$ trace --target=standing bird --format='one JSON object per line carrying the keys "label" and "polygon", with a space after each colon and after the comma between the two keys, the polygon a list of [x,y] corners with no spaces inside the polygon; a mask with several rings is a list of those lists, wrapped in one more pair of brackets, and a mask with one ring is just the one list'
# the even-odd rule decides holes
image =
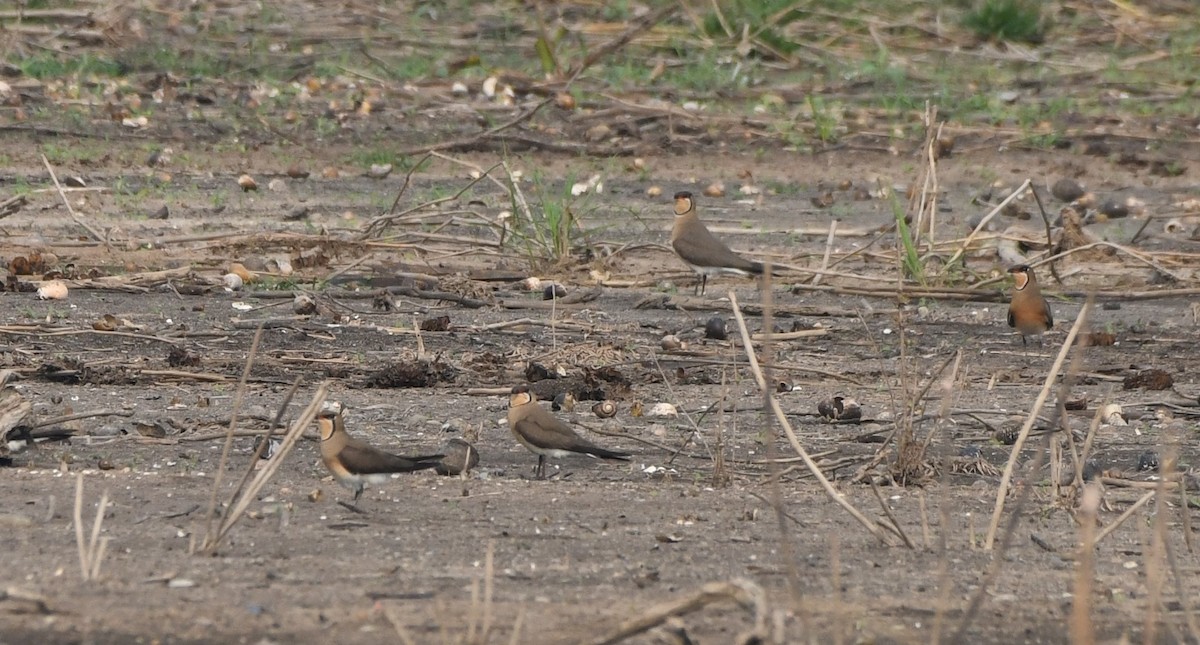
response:
{"label": "standing bird", "polygon": [[759,262],[748,260],[736,254],[723,242],[715,237],[698,218],[693,194],[682,190],[674,195],[675,219],[670,239],[674,251],[684,262],[701,276],[701,282],[698,289],[701,295],[705,293],[707,278],[711,275],[729,274],[745,276],[752,275],[761,275],[764,271],[764,265]]}
{"label": "standing bird", "polygon": [[578,435],[574,430],[537,404],[527,385],[518,385],[511,389],[507,419],[510,430],[519,443],[538,456],[536,475],[537,479],[545,479],[545,457],[561,458],[574,454],[583,454],[598,458],[622,460],[629,460],[630,453],[609,450],[594,445]]}
{"label": "standing bird", "polygon": [[346,431],[340,405],[332,408],[328,407],[322,409],[317,418],[321,438],[320,449],[322,462],[340,484],[354,491],[355,506],[367,483],[379,484],[388,480],[393,473],[409,472],[438,467],[444,454],[407,457],[396,455],[373,447],[361,440],[350,436]]}
{"label": "standing bird", "polygon": [[1017,329],[1022,337],[1023,345],[1027,345],[1026,336],[1043,334],[1053,326],[1052,314],[1048,303],[1041,293],[1032,268],[1027,265],[1018,265],[1009,269],[1015,280],[1013,293],[1007,316],[1008,325]]}

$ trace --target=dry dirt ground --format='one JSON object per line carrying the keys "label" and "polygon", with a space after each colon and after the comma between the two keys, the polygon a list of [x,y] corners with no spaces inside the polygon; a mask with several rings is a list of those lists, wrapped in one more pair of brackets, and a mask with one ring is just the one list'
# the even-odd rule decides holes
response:
{"label": "dry dirt ground", "polygon": [[[664,146],[635,167],[632,157],[595,158],[539,149],[455,152],[454,158],[486,169],[501,161],[550,186],[534,200],[560,199],[572,182],[600,174],[605,188],[577,200],[573,259],[561,264],[537,262],[522,244],[496,245],[496,222],[509,194],[487,181],[368,240],[358,237],[401,191],[403,171],[375,180],[343,161],[354,146],[386,136],[403,145],[422,142],[419,124],[359,125],[325,145],[293,145],[267,134],[232,146],[211,115],[238,111],[231,96],[218,95],[200,122],[188,109],[156,114],[158,139],[132,135],[100,119],[91,134],[53,119],[4,132],[0,199],[21,184],[35,188],[22,210],[0,221],[3,259],[53,252],[50,268],[80,275],[66,300],[39,300],[26,291],[0,293],[0,363],[44,430],[66,429],[72,437],[29,446],[0,471],[4,534],[0,643],[596,642],[657,605],[688,599],[709,583],[735,581],[762,596],[758,609],[721,600],[626,641],[730,643],[763,620],[765,637],[776,642],[1064,642],[1075,599],[1080,532],[1074,493],[1055,498],[1044,456],[1062,434],[1034,434],[1018,462],[995,550],[982,549],[1009,447],[992,440],[993,429],[1028,414],[1089,289],[1106,290],[1084,330],[1115,333],[1116,343],[1077,349],[1069,425],[1083,433],[1104,403],[1120,403],[1128,424],[1100,423],[1091,452],[1106,481],[1098,524],[1107,527],[1146,492],[1156,473],[1137,470],[1144,451],[1178,451],[1181,469],[1197,461],[1197,296],[1121,298],[1194,283],[1198,245],[1151,222],[1134,246],[1185,283],[1161,286],[1163,273],[1128,255],[1066,260],[1040,273],[1060,324],[1043,341],[1025,347],[1005,324],[1003,264],[988,247],[972,251],[955,285],[974,294],[897,298],[892,207],[871,191],[914,181],[919,145],[835,148],[819,154],[728,144]],[[238,429],[262,431],[298,378],[300,387],[284,418],[294,420],[322,381],[346,408],[349,430],[372,444],[401,453],[435,452],[450,437],[468,435],[482,454],[479,468],[465,480],[417,472],[367,489],[356,513],[339,504],[352,498],[325,473],[312,437],[300,441],[215,554],[197,554],[228,422],[257,325],[269,318],[249,372]],[[834,193],[840,227],[831,249],[837,272],[865,279],[786,272],[770,285],[774,324],[784,332],[821,328],[826,334],[757,345],[777,376],[795,385],[777,398],[803,444],[846,500],[875,520],[890,515],[913,547],[889,533],[886,547],[823,492],[767,415],[740,341],[705,338],[706,322],[718,315],[737,333],[726,297],[731,288],[748,309],[764,296],[749,280],[721,279],[691,299],[692,279],[666,247],[673,190],[702,191],[713,182],[725,183],[725,197],[700,197],[703,217],[738,250],[798,267],[820,266],[834,212],[815,203]],[[1183,643],[1192,636],[1200,579],[1189,536],[1196,518],[1177,490],[1140,508],[1096,547],[1089,614],[1100,639]],[[1108,156],[1085,156],[1082,145],[1046,150],[1000,146],[984,135],[940,163],[939,239],[962,239],[989,208],[980,195],[1032,178],[1053,218],[1061,206],[1044,188],[1063,176],[1079,177],[1104,198],[1136,197],[1157,213],[1196,192],[1196,148],[1166,143],[1156,154],[1184,162],[1183,174],[1161,177],[1118,157],[1147,154],[1140,140],[1112,137]],[[597,443],[634,452],[630,463],[558,459],[545,482],[531,478],[536,459],[513,440],[504,424],[504,389],[526,380],[531,361],[564,375],[534,384],[545,398],[565,389],[603,393],[619,405],[614,419],[597,419],[588,400],[562,415]],[[919,483],[893,484],[894,444],[880,444],[928,380],[936,382],[916,407],[915,438],[932,437]],[[98,580],[82,582],[73,516],[76,474],[83,474],[85,526],[107,492],[102,532],[108,546]],[[399,209],[453,194],[468,184],[468,167],[436,160],[414,174]],[[55,168],[90,188],[67,193],[76,215],[109,241],[107,248],[71,220],[40,161],[48,145],[94,151]],[[864,423],[829,425],[816,416],[817,401],[840,393],[862,403]],[[254,438],[238,436],[216,497],[225,501],[252,458]],[[389,387],[399,365],[411,365],[423,347],[436,381],[425,387]],[[534,275],[564,284],[568,300],[550,306],[514,279]],[[218,284],[233,260],[260,270],[259,280],[232,294]],[[1154,367],[1174,377],[1169,390],[1125,389],[1126,379]],[[89,270],[116,277],[176,268],[128,289],[86,277]],[[1131,216],[1101,229],[1126,244],[1146,220]],[[431,276],[459,301],[429,298],[432,284],[394,279],[401,272]],[[633,416],[633,403],[676,405],[678,417]],[[292,294],[313,293],[318,313],[293,317]],[[387,312],[371,296],[389,282],[401,288]],[[415,323],[448,315],[449,330],[413,333]],[[171,159],[145,168],[149,148],[171,147]],[[256,177],[260,190],[242,193],[236,182],[243,171]],[[107,313],[123,323],[115,333],[93,329]],[[1036,204],[1025,199],[1033,234],[1042,230]],[[882,460],[863,480],[853,479],[880,449]],[[836,187],[845,180],[867,193],[860,201]],[[681,338],[683,349],[662,349],[667,333]],[[763,330],[758,313],[747,317],[751,333]],[[747,197],[742,185],[774,188]],[[959,456],[978,445],[979,461]]]}

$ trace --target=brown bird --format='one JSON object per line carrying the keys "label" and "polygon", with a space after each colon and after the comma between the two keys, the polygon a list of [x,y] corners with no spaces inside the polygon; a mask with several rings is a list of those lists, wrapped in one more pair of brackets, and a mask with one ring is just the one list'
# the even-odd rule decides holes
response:
{"label": "brown bird", "polygon": [[1027,345],[1026,336],[1042,334],[1054,326],[1052,314],[1048,303],[1041,293],[1033,271],[1028,265],[1018,265],[1009,269],[1015,280],[1013,293],[1007,316],[1008,325],[1017,329],[1021,335],[1023,344]]}
{"label": "brown bird", "polygon": [[388,480],[392,473],[410,472],[438,467],[444,454],[405,457],[386,452],[373,447],[363,441],[350,436],[345,429],[341,406],[336,406],[323,408],[317,418],[321,439],[320,448],[322,461],[338,482],[354,491],[354,503],[356,504],[367,483],[377,484]]}
{"label": "brown bird", "polygon": [[765,266],[759,262],[748,260],[736,254],[723,242],[715,237],[698,218],[695,201],[691,192],[681,191],[674,195],[675,219],[670,239],[674,251],[684,262],[701,276],[701,282],[698,288],[700,294],[704,294],[708,277],[723,274],[746,275],[762,275]]}
{"label": "brown bird", "polygon": [[509,402],[510,406],[507,417],[510,430],[519,443],[538,456],[537,479],[545,479],[545,457],[561,458],[574,454],[583,454],[598,458],[622,460],[629,460],[630,453],[609,450],[594,445],[578,435],[574,430],[537,404],[527,385],[519,385],[512,388]]}

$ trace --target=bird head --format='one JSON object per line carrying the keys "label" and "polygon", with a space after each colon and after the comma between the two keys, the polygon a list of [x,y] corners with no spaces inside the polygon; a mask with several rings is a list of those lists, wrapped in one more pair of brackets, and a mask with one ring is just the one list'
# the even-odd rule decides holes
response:
{"label": "bird head", "polygon": [[1022,264],[1010,268],[1007,272],[1013,275],[1015,283],[1015,289],[1019,291],[1024,289],[1032,279],[1032,269],[1027,265]]}
{"label": "bird head", "polygon": [[674,194],[674,210],[676,216],[681,216],[689,213],[694,210],[694,202],[692,193],[687,191],[681,191]]}
{"label": "bird head", "polygon": [[322,441],[329,440],[335,432],[337,424],[337,419],[341,412],[341,405],[338,403],[326,403],[317,414],[317,421]]}
{"label": "bird head", "polygon": [[530,390],[528,385],[522,384],[513,387],[510,394],[509,402],[511,407],[515,407],[533,402],[534,398]]}

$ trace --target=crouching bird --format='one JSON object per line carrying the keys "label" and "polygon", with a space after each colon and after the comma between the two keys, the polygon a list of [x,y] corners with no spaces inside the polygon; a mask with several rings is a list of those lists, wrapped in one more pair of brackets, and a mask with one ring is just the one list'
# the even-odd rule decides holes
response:
{"label": "crouching bird", "polygon": [[377,484],[388,480],[391,474],[416,471],[438,467],[444,455],[400,456],[373,447],[361,440],[350,436],[346,430],[340,404],[333,404],[322,409],[317,418],[321,438],[320,449],[322,462],[340,484],[354,491],[354,504],[356,505],[367,483]]}
{"label": "crouching bird", "polygon": [[561,458],[575,454],[581,454],[603,459],[628,460],[631,453],[610,450],[596,446],[580,436],[570,427],[537,404],[534,396],[527,385],[517,385],[511,390],[507,417],[509,428],[516,440],[529,450],[538,455],[538,463],[535,476],[539,479],[545,479],[545,457]]}

